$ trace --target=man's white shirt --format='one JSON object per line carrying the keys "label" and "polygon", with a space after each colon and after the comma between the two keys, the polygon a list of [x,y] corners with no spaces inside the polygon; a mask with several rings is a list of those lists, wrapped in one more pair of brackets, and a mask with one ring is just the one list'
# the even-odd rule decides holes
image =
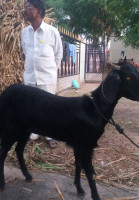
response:
{"label": "man's white shirt", "polygon": [[21,45],[25,55],[25,64],[24,79],[24,83],[27,84],[33,84],[42,85],[55,83],[57,79],[57,70],[60,64],[63,54],[63,49],[61,40],[60,35],[57,29],[52,26],[47,24],[43,21],[42,22],[39,28],[35,31],[34,30],[32,26],[30,25],[23,29],[21,33]]}

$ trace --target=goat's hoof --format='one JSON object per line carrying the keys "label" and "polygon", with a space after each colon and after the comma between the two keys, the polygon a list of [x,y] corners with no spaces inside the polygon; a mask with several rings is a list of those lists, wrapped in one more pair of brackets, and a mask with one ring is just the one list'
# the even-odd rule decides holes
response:
{"label": "goat's hoof", "polygon": [[79,185],[74,182],[75,186],[76,186],[77,194],[80,196],[85,196],[85,192],[81,186],[82,185]]}
{"label": "goat's hoof", "polygon": [[78,188],[78,192],[77,190],[79,196],[85,196],[85,193],[83,189],[81,187],[79,190]]}
{"label": "goat's hoof", "polygon": [[31,182],[33,178],[32,177],[30,174],[27,176],[26,177],[26,181]]}
{"label": "goat's hoof", "polygon": [[0,184],[0,192],[3,192],[4,190],[4,188],[5,184]]}
{"label": "goat's hoof", "polygon": [[96,196],[94,197],[93,195],[92,199],[96,200],[100,200],[102,199],[98,196]]}

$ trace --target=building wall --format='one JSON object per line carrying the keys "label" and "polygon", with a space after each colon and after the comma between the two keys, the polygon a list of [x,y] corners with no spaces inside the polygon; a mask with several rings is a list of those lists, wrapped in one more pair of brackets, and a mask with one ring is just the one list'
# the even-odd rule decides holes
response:
{"label": "building wall", "polygon": [[84,82],[84,78],[85,66],[85,45],[86,44],[82,43],[80,45],[80,73],[76,75],[69,76],[63,77],[58,78],[57,85],[57,92],[61,92],[63,90],[67,89],[72,86],[72,81],[75,80],[80,84]]}
{"label": "building wall", "polygon": [[80,74],[76,75],[66,77],[58,78],[57,85],[57,91],[58,93],[62,91],[71,87],[72,85],[72,81],[75,80],[79,83],[80,83]]}
{"label": "building wall", "polygon": [[80,83],[83,83],[84,82],[85,72],[85,44],[83,43],[81,43],[80,50]]}
{"label": "building wall", "polygon": [[139,63],[139,49],[133,49],[130,45],[129,47],[125,47],[124,43],[123,42],[118,40],[114,37],[111,37],[110,43],[109,46],[110,54],[109,58],[109,62],[114,63],[118,63],[119,59],[122,58],[121,53],[121,51],[124,51],[124,57],[125,55],[127,59],[132,59],[133,57],[134,62],[135,62]]}

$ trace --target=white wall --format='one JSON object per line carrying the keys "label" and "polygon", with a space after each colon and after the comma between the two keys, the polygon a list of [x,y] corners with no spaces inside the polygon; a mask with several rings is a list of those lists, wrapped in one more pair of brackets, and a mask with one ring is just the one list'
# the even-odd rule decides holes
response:
{"label": "white wall", "polygon": [[133,58],[134,62],[135,62],[139,63],[139,49],[133,49],[133,48],[129,46],[130,47],[125,47],[124,43],[123,42],[118,40],[114,37],[111,37],[109,49],[110,50],[110,54],[109,61],[112,63],[117,63],[121,57],[121,51],[124,51],[125,53],[126,58],[129,59]]}
{"label": "white wall", "polygon": [[85,72],[85,45],[86,44],[82,43],[80,45],[80,83],[84,82]]}
{"label": "white wall", "polygon": [[71,87],[72,85],[72,81],[75,80],[79,83],[80,83],[80,74],[76,75],[66,77],[58,78],[57,85],[57,92],[60,92]]}

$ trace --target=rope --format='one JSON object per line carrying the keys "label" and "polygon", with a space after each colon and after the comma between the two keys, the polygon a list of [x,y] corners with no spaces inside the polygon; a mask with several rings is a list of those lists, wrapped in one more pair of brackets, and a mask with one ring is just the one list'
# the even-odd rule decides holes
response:
{"label": "rope", "polygon": [[124,129],[123,129],[117,124],[115,122],[113,119],[114,118],[111,118],[112,122],[111,124],[114,126],[119,133],[124,135],[128,140],[138,148],[139,148],[139,145],[138,145],[130,138],[124,133]]}
{"label": "rope", "polygon": [[138,148],[139,148],[139,145],[138,145],[130,138],[124,133],[124,129],[121,128],[120,125],[116,124],[112,117],[111,118],[109,121],[102,113],[101,113],[96,104],[92,96],[91,98],[93,101],[93,105],[94,103],[95,108],[101,117],[105,120],[110,124],[114,126],[117,131],[121,134],[122,134],[134,145]]}

